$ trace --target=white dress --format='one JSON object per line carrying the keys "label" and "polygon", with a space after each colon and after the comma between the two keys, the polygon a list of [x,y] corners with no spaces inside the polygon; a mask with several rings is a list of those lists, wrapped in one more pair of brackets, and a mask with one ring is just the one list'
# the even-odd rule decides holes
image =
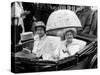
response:
{"label": "white dress", "polygon": [[86,42],[81,40],[75,39],[73,39],[71,44],[69,44],[66,48],[65,44],[66,46],[66,40],[62,41],[59,45],[59,47],[55,50],[54,54],[56,58],[57,57],[60,59],[64,59],[62,58],[68,57],[73,55],[77,52],[85,47],[86,43]]}
{"label": "white dress", "polygon": [[52,57],[54,53],[54,51],[58,46],[59,41],[60,43],[60,37],[46,36],[47,35],[43,36],[39,41],[39,39],[35,40],[34,45],[32,52],[36,54],[37,58],[38,57],[42,56],[43,58],[43,60],[53,60],[53,57]]}

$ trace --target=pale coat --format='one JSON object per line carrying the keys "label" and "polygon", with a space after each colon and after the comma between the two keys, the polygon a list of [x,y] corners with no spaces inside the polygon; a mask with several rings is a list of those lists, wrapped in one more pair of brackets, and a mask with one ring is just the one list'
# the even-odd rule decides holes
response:
{"label": "pale coat", "polygon": [[44,36],[39,40],[40,39],[35,40],[34,45],[32,52],[36,54],[37,58],[38,57],[42,56],[43,58],[43,60],[53,60],[54,49],[55,51],[56,49],[57,48],[60,41],[60,37],[48,36],[44,35],[46,36]]}
{"label": "pale coat", "polygon": [[84,48],[86,46],[86,42],[81,40],[75,39],[73,39],[71,44],[69,44],[66,48],[65,44],[66,46],[66,40],[62,41],[59,45],[57,49],[56,49],[54,53],[55,57],[55,58],[62,59],[66,57],[72,56],[73,55],[77,52]]}

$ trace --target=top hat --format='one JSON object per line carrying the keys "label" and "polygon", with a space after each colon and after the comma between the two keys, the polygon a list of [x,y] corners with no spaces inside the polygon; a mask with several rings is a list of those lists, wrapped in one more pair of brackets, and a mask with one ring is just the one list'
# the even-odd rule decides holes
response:
{"label": "top hat", "polygon": [[29,41],[34,40],[33,35],[33,33],[31,32],[23,32],[25,33],[21,33],[21,42],[25,43],[25,42]]}

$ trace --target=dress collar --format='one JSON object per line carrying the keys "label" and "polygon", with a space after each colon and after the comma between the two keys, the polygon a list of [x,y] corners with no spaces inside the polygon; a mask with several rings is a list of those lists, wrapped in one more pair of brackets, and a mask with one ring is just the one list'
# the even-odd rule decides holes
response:
{"label": "dress collar", "polygon": [[46,33],[45,35],[39,40],[44,40],[46,37]]}

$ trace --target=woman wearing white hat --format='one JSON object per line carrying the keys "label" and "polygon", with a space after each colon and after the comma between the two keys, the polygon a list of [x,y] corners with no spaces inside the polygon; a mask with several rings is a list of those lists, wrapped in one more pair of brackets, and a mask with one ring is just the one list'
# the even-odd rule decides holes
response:
{"label": "woman wearing white hat", "polygon": [[64,41],[63,41],[60,43],[58,48],[56,49],[54,54],[56,59],[62,59],[66,57],[72,56],[73,55],[77,52],[85,47],[86,43],[85,41],[79,40],[74,38],[74,37],[76,33],[76,29],[74,28],[66,28],[68,29],[64,30]]}
{"label": "woman wearing white hat", "polygon": [[44,61],[45,60],[53,60],[52,55],[54,51],[55,50],[58,43],[59,43],[60,39],[59,37],[47,36],[46,33],[46,29],[45,24],[41,21],[39,21],[35,23],[35,33],[34,40],[34,44],[32,52],[33,53],[37,54],[36,55],[36,57],[42,57]]}

